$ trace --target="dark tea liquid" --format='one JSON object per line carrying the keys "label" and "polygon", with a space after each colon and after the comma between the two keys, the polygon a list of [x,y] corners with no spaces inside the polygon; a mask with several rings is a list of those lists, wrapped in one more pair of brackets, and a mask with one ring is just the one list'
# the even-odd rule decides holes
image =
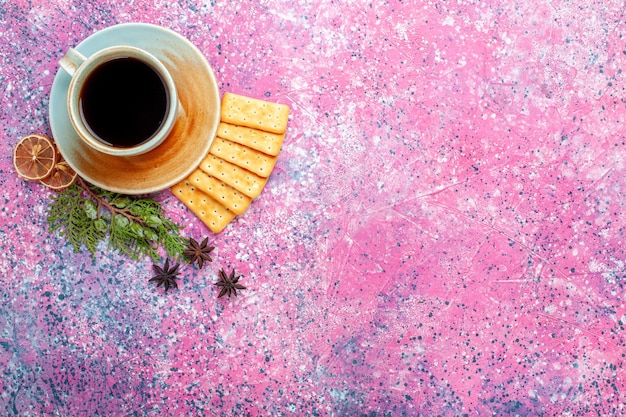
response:
{"label": "dark tea liquid", "polygon": [[131,147],[145,142],[155,134],[166,119],[169,99],[165,84],[162,78],[150,65],[133,58],[117,58],[102,64],[90,74],[82,88],[80,95],[81,115],[86,126],[101,142],[118,147]]}

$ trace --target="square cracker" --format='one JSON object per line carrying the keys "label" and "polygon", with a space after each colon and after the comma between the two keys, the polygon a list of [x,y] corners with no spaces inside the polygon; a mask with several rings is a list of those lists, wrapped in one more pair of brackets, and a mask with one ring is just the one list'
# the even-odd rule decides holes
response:
{"label": "square cracker", "polygon": [[279,154],[282,144],[284,140],[285,134],[278,134],[242,126],[238,126],[223,122],[221,122],[218,127],[217,136],[249,147],[269,155],[276,156]]}
{"label": "square cracker", "polygon": [[220,180],[253,199],[258,197],[263,189],[268,179],[259,176],[239,166],[226,161],[220,157],[210,154],[200,163],[200,169],[211,176]]}
{"label": "square cracker", "polygon": [[290,110],[287,105],[269,102],[226,92],[223,97],[221,108],[221,121],[236,125],[249,127],[279,134],[285,133]]}
{"label": "square cracker", "polygon": [[187,207],[214,233],[220,233],[224,228],[235,217],[234,213],[195,187],[186,179],[171,187],[172,193]]}
{"label": "square cracker", "polygon": [[192,185],[212,198],[237,215],[243,214],[251,203],[251,199],[247,196],[221,181],[207,174],[200,169],[196,169],[187,179]]}
{"label": "square cracker", "polygon": [[271,173],[277,160],[277,156],[271,156],[231,141],[218,137],[216,137],[211,147],[209,152],[213,155],[217,156],[229,162],[239,166],[252,172],[263,178],[267,178]]}

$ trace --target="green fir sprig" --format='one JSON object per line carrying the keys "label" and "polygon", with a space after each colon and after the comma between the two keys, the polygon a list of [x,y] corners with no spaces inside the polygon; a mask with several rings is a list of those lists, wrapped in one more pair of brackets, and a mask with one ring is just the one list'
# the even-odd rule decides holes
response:
{"label": "green fir sprig", "polygon": [[87,183],[80,178],[74,184],[54,196],[48,210],[47,217],[50,233],[57,231],[72,244],[74,250],[78,252],[84,245],[94,257],[99,243],[108,239],[108,247],[135,260],[147,255],[155,261],[160,259],[159,248],[162,247],[169,258],[180,259],[188,240],[178,233],[182,227],[168,219],[159,203],[149,198],[132,197],[104,190]]}

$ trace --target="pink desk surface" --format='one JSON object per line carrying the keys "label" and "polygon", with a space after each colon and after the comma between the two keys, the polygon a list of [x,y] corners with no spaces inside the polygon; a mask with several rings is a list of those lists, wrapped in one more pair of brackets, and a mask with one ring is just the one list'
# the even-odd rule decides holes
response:
{"label": "pink desk surface", "polygon": [[[100,1],[16,0],[0,3],[0,184],[3,190],[0,224],[0,414],[12,416],[481,416],[617,416],[626,414],[626,249],[626,82],[626,17],[622,2],[522,1],[278,1],[122,1],[115,5]],[[190,39],[211,62],[222,90],[288,104],[293,111],[279,161],[261,198],[214,240],[216,260],[203,270],[185,267],[179,289],[165,294],[151,284],[151,260],[133,262],[102,247],[94,261],[87,252],[74,253],[64,240],[47,232],[45,213],[52,192],[14,175],[11,150],[21,136],[34,132],[49,134],[48,106],[51,87],[63,51],[98,30],[122,22],[148,22],[168,27]],[[201,237],[210,232],[167,191],[155,195],[188,236]],[[216,298],[215,276],[219,268],[236,268],[248,288],[237,298]]]}

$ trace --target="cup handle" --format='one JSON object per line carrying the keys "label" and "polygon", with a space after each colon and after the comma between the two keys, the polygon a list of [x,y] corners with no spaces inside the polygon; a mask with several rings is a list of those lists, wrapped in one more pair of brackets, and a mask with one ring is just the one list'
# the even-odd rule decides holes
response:
{"label": "cup handle", "polygon": [[63,56],[59,62],[60,66],[71,76],[73,76],[76,70],[87,58],[81,54],[73,48],[69,48],[65,56]]}

